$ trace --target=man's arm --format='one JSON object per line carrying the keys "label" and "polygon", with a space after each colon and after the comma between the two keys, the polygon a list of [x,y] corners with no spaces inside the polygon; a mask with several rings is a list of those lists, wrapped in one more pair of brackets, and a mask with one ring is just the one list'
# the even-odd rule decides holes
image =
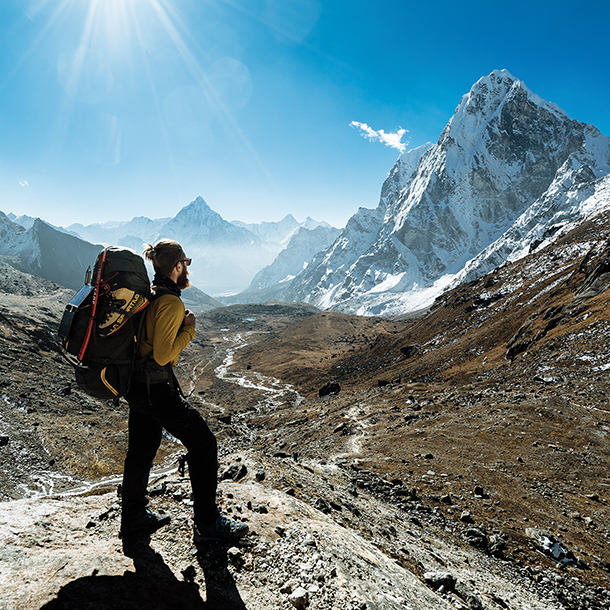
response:
{"label": "man's arm", "polygon": [[175,364],[181,352],[195,336],[195,317],[193,313],[185,310],[182,302],[179,298],[169,295],[160,297],[157,311],[153,342],[153,355],[155,360],[159,365],[163,366],[169,363]]}

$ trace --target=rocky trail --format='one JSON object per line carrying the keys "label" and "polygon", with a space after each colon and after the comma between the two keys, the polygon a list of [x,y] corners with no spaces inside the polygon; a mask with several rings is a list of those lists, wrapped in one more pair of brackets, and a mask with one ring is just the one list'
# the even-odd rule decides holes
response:
{"label": "rocky trail", "polygon": [[[124,557],[117,535],[119,510],[116,494],[95,495],[78,499],[26,499],[4,504],[1,524],[4,546],[2,553],[3,607],[10,608],[273,608],[473,608],[477,607],[562,608],[559,594],[585,599],[586,592],[576,579],[565,574],[558,578],[553,569],[520,570],[465,543],[458,543],[438,525],[431,525],[424,510],[408,516],[361,488],[352,489],[344,474],[296,463],[285,464],[281,457],[264,464],[250,458],[248,453],[236,456],[242,475],[237,483],[227,478],[220,486],[223,511],[250,524],[252,532],[244,543],[236,547],[209,546],[197,552],[190,542],[189,485],[185,478],[172,473],[152,485],[153,507],[172,514],[172,523],[134,551],[131,558]],[[293,488],[275,489],[280,482],[320,494],[318,479],[326,480],[327,493],[312,503],[296,498]],[[351,528],[332,515],[339,508],[350,515]],[[380,483],[364,471],[357,477],[371,486]],[[361,535],[353,526],[358,522],[371,532],[370,536]]]}

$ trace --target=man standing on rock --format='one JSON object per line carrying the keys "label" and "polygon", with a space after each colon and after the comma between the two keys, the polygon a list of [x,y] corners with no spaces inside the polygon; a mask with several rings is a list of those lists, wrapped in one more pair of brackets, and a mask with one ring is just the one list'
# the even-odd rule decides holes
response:
{"label": "man standing on rock", "polygon": [[236,541],[247,533],[248,525],[220,516],[216,501],[217,475],[218,468],[216,439],[199,412],[188,404],[179,387],[173,371],[181,352],[195,336],[196,316],[184,307],[180,292],[190,286],[187,268],[191,262],[178,242],[164,239],[153,246],[147,243],[144,256],[152,262],[154,269],[153,296],[146,312],[139,353],[144,359],[144,368],[136,372],[126,397],[129,407],[129,443],[125,461],[122,491],[122,515],[120,537],[125,541],[147,536],[170,522],[170,515],[157,515],[147,507],[146,491],[150,470],[161,441],[163,428],[181,441],[188,451],[187,460],[193,495],[194,511],[194,544],[210,540]]}

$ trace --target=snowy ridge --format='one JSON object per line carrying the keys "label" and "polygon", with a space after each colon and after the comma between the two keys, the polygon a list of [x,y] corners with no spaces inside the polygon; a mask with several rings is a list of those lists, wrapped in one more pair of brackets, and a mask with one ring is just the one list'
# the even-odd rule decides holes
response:
{"label": "snowy ridge", "polygon": [[247,290],[251,291],[270,287],[276,284],[281,284],[294,278],[303,268],[307,266],[312,257],[319,251],[331,244],[340,232],[336,229],[318,224],[315,228],[310,230],[300,226],[291,238],[286,248],[282,250],[272,264],[258,272]]}
{"label": "snowy ridge", "polygon": [[246,229],[255,235],[264,242],[268,242],[271,244],[276,244],[279,249],[283,249],[287,244],[291,237],[298,229],[301,226],[291,214],[287,214],[281,221],[277,222],[246,223],[241,221],[233,220],[230,224]]}
{"label": "snowy ridge", "polygon": [[[383,209],[372,210],[365,208],[360,208],[356,214],[350,218],[345,228],[339,235],[333,244],[328,248],[317,253],[304,271],[296,277],[285,294],[285,299],[296,301],[307,299],[312,292],[316,291],[322,294],[316,306],[323,308],[331,308],[336,292],[340,287],[350,269],[352,261],[356,260],[362,255],[375,243],[383,217]],[[298,290],[295,290],[294,282],[298,282]]]}
{"label": "snowy ridge", "polygon": [[30,228],[26,230],[18,224],[10,220],[0,211],[0,254],[8,257],[7,262],[20,271],[31,273],[73,289],[78,289],[83,285],[85,271],[95,260],[100,248],[57,229],[39,219],[35,219]]}
{"label": "snowy ridge", "polygon": [[329,229],[333,227],[324,221],[317,221],[308,216],[301,224],[291,214],[287,214],[280,222],[270,222],[248,223],[240,221],[231,221],[232,224],[246,229],[261,239],[270,250],[278,253],[287,247],[291,240],[302,228],[312,230],[320,226]]}
{"label": "snowy ridge", "polygon": [[[72,224],[65,229],[74,233],[83,239],[92,243],[98,243],[105,246],[110,245],[128,245],[120,242],[126,239],[133,243],[137,242],[141,244],[149,241],[151,235],[157,235],[161,229],[170,219],[166,218],[152,220],[145,217],[136,217],[127,222],[113,221],[109,221],[105,223],[97,223],[85,226],[81,224]],[[141,249],[141,245],[134,249]]]}
{"label": "snowy ridge", "polygon": [[162,227],[158,236],[178,241],[193,260],[193,264],[190,269],[192,283],[206,293],[214,295],[237,292],[249,284],[256,272],[261,268],[271,263],[276,254],[266,248],[258,237],[246,229],[232,224],[224,219],[207,205],[203,198],[198,197],[183,209]]}

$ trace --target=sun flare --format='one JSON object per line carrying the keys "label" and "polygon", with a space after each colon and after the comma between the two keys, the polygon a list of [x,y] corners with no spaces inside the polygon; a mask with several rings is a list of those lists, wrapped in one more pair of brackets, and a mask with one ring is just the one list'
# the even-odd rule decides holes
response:
{"label": "sun flare", "polygon": [[[241,155],[257,166],[257,171],[276,190],[275,182],[236,118],[238,112],[247,105],[254,91],[250,71],[244,63],[231,56],[217,56],[213,41],[207,49],[208,38],[203,31],[193,31],[187,7],[173,0],[63,0],[54,6],[49,0],[43,0],[37,6],[38,13],[47,15],[40,37],[54,40],[58,50],[56,68],[57,79],[64,94],[60,101],[53,127],[53,149],[59,152],[83,110],[82,104],[88,105],[91,116],[88,124],[95,128],[95,161],[103,165],[120,165],[129,140],[125,135],[140,118],[133,108],[145,106],[149,133],[156,134],[157,146],[165,149],[167,161],[173,174],[177,174],[173,159],[177,152],[190,152],[200,157],[210,154],[221,141],[231,140]],[[198,5],[199,20],[209,11],[211,16],[225,0],[217,3],[207,0]]]}

